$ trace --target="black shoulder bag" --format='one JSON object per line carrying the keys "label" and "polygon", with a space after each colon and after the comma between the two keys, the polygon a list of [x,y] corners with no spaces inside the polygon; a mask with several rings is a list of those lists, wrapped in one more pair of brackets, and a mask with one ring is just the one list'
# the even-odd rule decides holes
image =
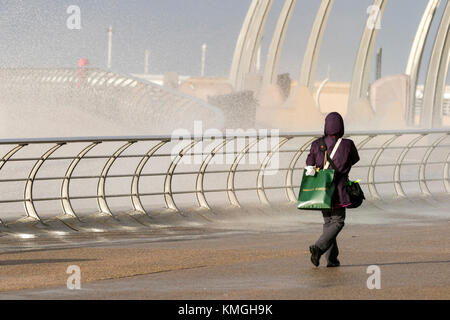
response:
{"label": "black shoulder bag", "polygon": [[[347,179],[347,180],[344,185],[346,190],[350,197],[351,205],[345,208],[356,208],[360,206],[365,199],[364,193],[358,182],[354,181],[351,181]],[[319,138],[319,147],[320,151],[324,153],[327,149],[327,147],[325,143],[324,137]],[[336,166],[332,160],[332,159],[329,158],[327,159],[331,166],[335,171],[335,172],[339,172]],[[344,179],[345,177],[340,178]]]}

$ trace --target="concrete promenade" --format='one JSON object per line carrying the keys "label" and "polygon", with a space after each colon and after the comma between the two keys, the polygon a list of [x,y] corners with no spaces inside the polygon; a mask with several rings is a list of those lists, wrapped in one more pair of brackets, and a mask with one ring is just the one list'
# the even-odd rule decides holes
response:
{"label": "concrete promenade", "polygon": [[[348,211],[346,225],[339,237],[341,268],[326,268],[324,257],[319,268],[314,268],[309,259],[308,247],[321,233],[321,213],[287,210],[285,215],[249,212],[243,212],[247,217],[224,219],[203,225],[179,226],[162,229],[158,232],[137,232],[133,233],[105,232],[93,236],[63,237],[58,241],[47,239],[22,239],[13,241],[10,235],[0,236],[0,299],[450,299],[450,213],[445,205],[446,198],[434,200],[425,199],[398,201],[395,206],[387,202],[379,202],[377,207],[369,203],[362,209]],[[65,272],[71,264],[81,268],[81,290],[68,290],[65,284],[69,275]],[[376,264],[381,270],[381,289],[367,289],[367,267]],[[32,247],[25,243],[35,243]]]}

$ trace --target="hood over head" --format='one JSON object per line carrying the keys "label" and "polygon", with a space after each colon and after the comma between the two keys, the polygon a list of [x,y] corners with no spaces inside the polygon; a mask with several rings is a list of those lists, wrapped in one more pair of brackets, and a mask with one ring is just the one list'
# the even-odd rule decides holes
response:
{"label": "hood over head", "polygon": [[344,134],[344,122],[342,116],[337,112],[332,112],[327,115],[325,119],[324,134],[327,135],[331,135],[336,136],[340,139]]}

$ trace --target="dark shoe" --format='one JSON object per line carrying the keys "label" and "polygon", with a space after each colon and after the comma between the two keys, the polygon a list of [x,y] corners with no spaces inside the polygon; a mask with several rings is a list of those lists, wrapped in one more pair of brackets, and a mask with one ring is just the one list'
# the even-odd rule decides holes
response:
{"label": "dark shoe", "polygon": [[322,254],[322,252],[320,248],[315,245],[311,245],[309,248],[311,253],[311,262],[312,262],[314,266],[318,267],[320,263],[320,258]]}
{"label": "dark shoe", "polygon": [[333,261],[329,261],[327,264],[327,267],[339,267],[340,265],[340,261],[337,259]]}

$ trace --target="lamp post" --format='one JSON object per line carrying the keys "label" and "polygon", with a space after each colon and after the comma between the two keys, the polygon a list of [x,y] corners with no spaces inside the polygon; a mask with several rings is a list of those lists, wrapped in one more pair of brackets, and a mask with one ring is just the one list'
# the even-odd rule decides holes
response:
{"label": "lamp post", "polygon": [[111,69],[112,53],[112,37],[113,31],[112,26],[109,26],[108,31],[108,47],[107,64],[107,69]]}
{"label": "lamp post", "polygon": [[150,51],[151,50],[147,49],[146,48],[145,53],[144,69],[144,73],[147,74],[149,73],[149,63]]}
{"label": "lamp post", "polygon": [[205,73],[206,57],[206,53],[207,45],[204,43],[202,46],[202,51],[201,68],[201,77],[204,77]]}

